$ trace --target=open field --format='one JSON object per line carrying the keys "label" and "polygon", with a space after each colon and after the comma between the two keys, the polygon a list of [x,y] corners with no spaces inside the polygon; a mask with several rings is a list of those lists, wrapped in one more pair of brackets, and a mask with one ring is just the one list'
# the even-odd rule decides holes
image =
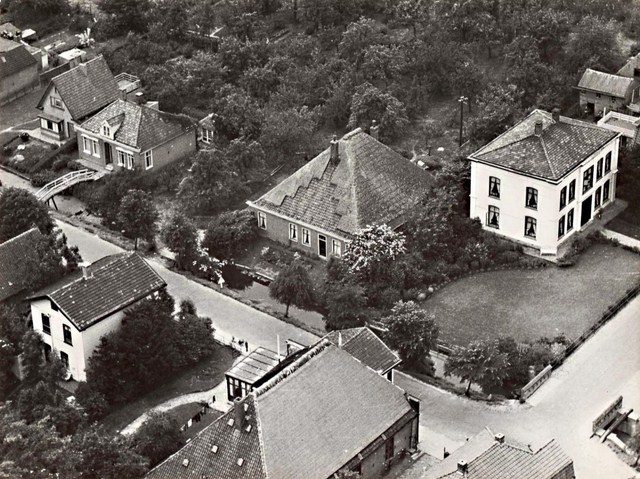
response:
{"label": "open field", "polygon": [[481,273],[457,281],[439,291],[424,304],[425,309],[434,314],[439,325],[441,338],[447,342],[465,346],[471,340],[510,336],[518,341],[535,340],[543,336],[551,337],[562,334],[573,340],[599,319],[609,306],[615,303],[631,287],[640,280],[640,255],[609,245],[595,245],[584,252],[575,266],[566,269],[552,267],[533,270],[511,270]]}

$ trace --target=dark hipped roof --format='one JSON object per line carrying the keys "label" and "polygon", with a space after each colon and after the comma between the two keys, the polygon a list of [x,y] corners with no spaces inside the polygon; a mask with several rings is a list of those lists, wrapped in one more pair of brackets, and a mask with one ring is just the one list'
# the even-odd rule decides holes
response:
{"label": "dark hipped roof", "polygon": [[617,75],[602,72],[590,69],[586,69],[578,85],[578,89],[587,89],[596,92],[600,92],[609,95],[621,98],[625,98],[630,88],[634,83],[634,79]]}
{"label": "dark hipped roof", "polygon": [[104,58],[101,55],[53,78],[44,93],[37,106],[41,108],[52,86],[56,88],[73,119],[79,120],[103,108],[118,98],[120,94],[117,83]]}
{"label": "dark hipped roof", "polygon": [[0,245],[0,302],[23,291],[27,285],[27,281],[33,271],[35,266],[39,264],[39,257],[33,244],[43,237],[38,228],[35,227],[5,242]]}
{"label": "dark hipped roof", "polygon": [[[238,403],[241,413],[247,421],[241,430],[229,422],[236,417],[234,408],[204,430],[182,449],[148,473],[148,478],[205,477],[224,479],[240,478],[255,479],[326,479],[371,444],[381,439],[383,434],[400,423],[404,424],[416,416],[401,390],[326,340],[317,345],[267,383],[252,392]],[[239,467],[238,459],[243,459],[243,464]],[[252,426],[248,432],[246,425]]]}
{"label": "dark hipped roof", "polygon": [[280,365],[279,354],[262,347],[258,347],[229,370],[226,374],[227,375],[252,385],[259,381]]}
{"label": "dark hipped roof", "polygon": [[114,137],[115,140],[143,151],[157,146],[179,135],[193,127],[191,123],[184,118],[124,100],[118,99],[81,125],[82,128],[96,134],[101,134],[102,125],[106,122],[113,127],[119,125]]}
{"label": "dark hipped roof", "polygon": [[20,72],[37,64],[37,60],[29,52],[25,46],[7,39],[0,37],[0,77],[5,78]]}
{"label": "dark hipped roof", "polygon": [[367,327],[361,327],[329,332],[324,338],[349,353],[364,364],[380,374],[383,374],[401,362],[398,356],[390,349]]}
{"label": "dark hipped roof", "polygon": [[[616,137],[616,133],[589,123],[561,116],[558,123],[553,121],[551,113],[535,109],[531,114],[513,127],[471,155],[470,159],[508,168],[523,173],[551,180],[561,179],[594,152]],[[543,123],[543,133],[539,136],[534,135],[535,125],[539,120]]]}
{"label": "dark hipped roof", "polygon": [[[425,472],[421,479],[552,479],[560,472],[568,468],[573,468],[572,461],[553,439],[535,452],[525,446],[505,437],[503,444],[496,441],[494,436],[489,430],[485,429],[441,462]],[[459,472],[457,464],[462,460],[467,463],[467,473]]]}
{"label": "dark hipped roof", "polygon": [[86,329],[108,316],[121,310],[165,286],[164,280],[135,252],[128,252],[105,257],[88,266],[89,277],[85,280],[80,270],[62,280],[35,293],[30,299],[49,297],[73,324],[81,331]]}
{"label": "dark hipped roof", "polygon": [[393,223],[422,199],[433,183],[432,176],[358,128],[339,139],[339,162],[330,161],[330,148],[321,153],[300,169],[264,195],[253,204],[256,206],[343,236],[351,235],[370,224]]}

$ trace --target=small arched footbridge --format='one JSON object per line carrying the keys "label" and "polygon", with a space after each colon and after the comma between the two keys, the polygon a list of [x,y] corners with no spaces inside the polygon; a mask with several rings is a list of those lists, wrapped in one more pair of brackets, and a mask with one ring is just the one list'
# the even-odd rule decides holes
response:
{"label": "small arched footbridge", "polygon": [[98,179],[101,175],[94,171],[88,169],[84,169],[69,173],[43,186],[36,194],[37,199],[42,202],[47,202],[57,194],[78,183],[88,181],[92,181]]}

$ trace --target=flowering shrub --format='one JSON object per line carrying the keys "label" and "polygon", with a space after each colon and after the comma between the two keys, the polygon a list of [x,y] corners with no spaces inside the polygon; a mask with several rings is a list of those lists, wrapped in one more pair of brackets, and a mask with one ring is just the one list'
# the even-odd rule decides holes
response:
{"label": "flowering shrub", "polygon": [[221,274],[221,269],[224,263],[210,256],[207,249],[199,245],[197,249],[196,256],[192,263],[191,272],[200,278],[212,281],[218,281]]}
{"label": "flowering shrub", "polygon": [[344,256],[344,260],[353,273],[366,274],[382,262],[387,262],[395,259],[406,252],[405,243],[405,237],[402,233],[394,232],[388,225],[369,225],[359,232],[349,244],[349,246]]}

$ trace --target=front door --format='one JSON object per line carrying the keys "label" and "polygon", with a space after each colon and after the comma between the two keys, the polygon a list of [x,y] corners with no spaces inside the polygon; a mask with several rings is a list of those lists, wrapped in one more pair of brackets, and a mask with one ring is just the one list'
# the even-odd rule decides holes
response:
{"label": "front door", "polygon": [[318,235],[318,253],[320,257],[326,258],[327,256],[327,240],[326,236],[322,235]]}
{"label": "front door", "polygon": [[592,207],[592,197],[590,196],[582,202],[581,221],[581,226],[583,226],[591,219]]}
{"label": "front door", "polygon": [[105,156],[105,161],[106,165],[109,165],[113,163],[112,152],[112,150],[111,145],[105,142],[104,144]]}

